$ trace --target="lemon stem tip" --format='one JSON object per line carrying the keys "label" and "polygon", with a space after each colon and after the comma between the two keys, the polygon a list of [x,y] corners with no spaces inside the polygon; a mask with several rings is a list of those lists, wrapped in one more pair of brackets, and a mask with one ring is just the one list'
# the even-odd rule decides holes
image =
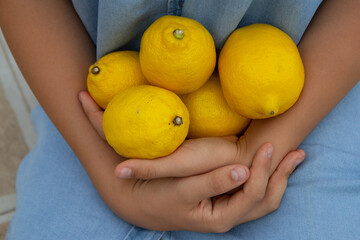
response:
{"label": "lemon stem tip", "polygon": [[173,34],[175,38],[180,39],[182,39],[184,36],[184,31],[180,29],[175,29],[177,30],[174,30]]}
{"label": "lemon stem tip", "polygon": [[173,121],[174,125],[177,126],[181,126],[179,125],[183,124],[182,118],[178,116],[176,116]]}
{"label": "lemon stem tip", "polygon": [[95,66],[91,69],[91,73],[95,75],[99,73],[100,72],[100,68],[96,66]]}

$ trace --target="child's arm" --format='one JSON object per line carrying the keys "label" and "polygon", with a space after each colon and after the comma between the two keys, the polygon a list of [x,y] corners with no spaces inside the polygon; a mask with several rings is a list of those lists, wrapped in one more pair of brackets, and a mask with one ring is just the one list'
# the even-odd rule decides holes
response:
{"label": "child's arm", "polygon": [[[133,173],[132,178],[152,178],[168,176],[185,176],[194,174],[193,169],[205,171],[236,162],[240,162],[249,166],[256,151],[264,142],[271,142],[275,147],[272,171],[276,167],[281,159],[290,151],[297,148],[304,139],[310,132],[336,105],[352,88],[360,79],[360,1],[344,1],[328,0],[323,2],[299,44],[299,50],[305,66],[305,85],[302,93],[297,103],[288,111],[277,117],[265,120],[254,120],[238,143],[238,152],[237,156],[222,156],[221,147],[216,142],[206,139],[189,142],[172,155],[155,161],[131,160],[121,163],[117,168],[117,174],[125,167],[131,168]],[[199,157],[208,152],[213,155],[214,149],[218,149],[217,161],[210,161],[205,157]],[[233,150],[233,155],[237,148],[234,143]]]}
{"label": "child's arm", "polygon": [[76,14],[70,1],[22,1],[0,0],[0,21],[1,27],[10,49],[23,75],[40,103],[58,129],[77,155],[88,173],[94,181],[99,174],[103,174],[106,169],[98,167],[100,159],[107,159],[114,165],[123,159],[115,155],[111,149],[94,131],[83,112],[77,98],[77,92],[86,89],[86,81],[87,69],[95,60],[95,47]]}
{"label": "child's arm", "polygon": [[[80,160],[100,195],[113,211],[131,223],[154,229],[170,230],[177,229],[199,231],[225,231],[236,224],[262,216],[271,211],[277,206],[284,192],[288,176],[293,170],[294,161],[298,158],[304,158],[304,153],[294,152],[286,157],[275,173],[270,177],[269,169],[271,162],[265,151],[269,144],[261,148],[250,170],[252,174],[249,178],[249,169],[238,164],[226,166],[207,173],[185,178],[173,178],[150,181],[126,180],[116,179],[113,173],[115,166],[123,160],[99,135],[88,120],[78,100],[78,93],[86,88],[87,67],[95,61],[95,49],[93,44],[72,6],[71,1],[23,0],[0,0],[0,25],[20,69],[40,103]],[[216,197],[217,201],[211,198],[228,191],[247,181],[243,190],[232,197]],[[239,173],[242,168],[245,172],[243,179],[235,173]]]}

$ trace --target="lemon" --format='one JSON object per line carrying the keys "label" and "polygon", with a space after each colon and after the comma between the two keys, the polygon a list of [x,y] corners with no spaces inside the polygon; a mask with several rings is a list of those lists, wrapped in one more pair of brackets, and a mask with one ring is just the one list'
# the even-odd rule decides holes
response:
{"label": "lemon", "polygon": [[143,73],[148,81],[152,84],[172,91],[179,94],[189,93],[201,87],[209,78],[214,70],[216,63],[216,53],[214,41],[211,35],[201,24],[194,20],[188,18],[177,16],[163,16],[151,24],[142,36],[140,50],[140,62]]}
{"label": "lemon", "polygon": [[144,85],[129,88],[115,96],[106,109],[103,116],[103,128],[106,139],[119,155],[129,158],[135,158],[152,159],[168,155],[177,149],[185,139],[187,135],[189,127],[189,113],[186,107],[179,97],[173,92],[154,86]]}
{"label": "lemon", "polygon": [[199,89],[191,93],[180,96],[190,112],[190,125],[188,137],[190,138],[211,137],[216,137],[233,135],[237,135],[244,131],[249,124],[250,120],[239,115],[230,109],[223,95],[219,79],[218,74],[214,73],[208,81]]}
{"label": "lemon", "polygon": [[90,66],[87,79],[87,87],[90,94],[95,101],[101,108],[105,109],[112,98],[118,93],[130,87],[138,85],[148,84],[144,76],[141,71],[139,59],[139,53],[135,51],[118,51],[106,55],[98,60],[97,62]]}
{"label": "lemon", "polygon": [[292,106],[298,99],[303,87],[305,74],[303,64],[298,50],[296,45],[288,35],[279,29],[270,25],[264,24],[255,24],[235,30],[226,41],[220,53],[218,65],[220,78],[225,98],[232,109],[244,116],[251,119],[261,119],[275,116],[284,112]]}

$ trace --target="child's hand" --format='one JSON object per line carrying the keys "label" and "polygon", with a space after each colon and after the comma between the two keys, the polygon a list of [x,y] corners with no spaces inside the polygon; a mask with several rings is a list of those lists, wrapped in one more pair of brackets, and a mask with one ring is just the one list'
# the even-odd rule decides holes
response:
{"label": "child's hand", "polygon": [[[184,230],[204,232],[225,232],[239,224],[259,218],[277,209],[286,188],[288,178],[298,163],[304,159],[304,155],[295,151],[286,156],[272,175],[270,174],[271,158],[269,151],[272,145],[267,143],[262,146],[255,155],[250,171],[247,167],[238,164],[224,166],[209,172],[188,177],[174,178],[161,178],[149,180],[137,180],[133,179],[119,180],[125,184],[122,188],[122,196],[119,196],[119,209],[114,210],[120,217],[129,222],[142,227],[155,230]],[[225,194],[243,184],[243,188],[233,194]]]}
{"label": "child's hand", "polygon": [[[304,159],[305,155],[303,151],[293,151],[284,158],[274,173],[270,172],[272,146],[268,143],[263,145],[256,153],[250,170],[245,166],[238,164],[233,164],[237,154],[237,137],[228,137],[226,138],[209,138],[186,141],[180,149],[166,158],[166,167],[161,167],[161,159],[153,160],[131,160],[126,163],[146,164],[144,166],[153,169],[148,172],[134,171],[132,177],[139,175],[142,178],[164,177],[159,179],[143,180],[136,179],[120,180],[121,186],[121,191],[113,191],[109,205],[124,220],[142,227],[157,230],[187,230],[205,232],[224,232],[241,223],[259,218],[277,209],[286,188],[288,178],[298,163]],[[79,95],[85,111],[94,127],[101,134],[102,111],[86,92]],[[243,184],[242,189],[230,194],[228,193]],[[166,175],[174,176],[189,175],[189,177],[173,177],[165,178]],[[124,169],[120,163],[117,171]],[[155,164],[155,168],[151,168],[151,163]]]}

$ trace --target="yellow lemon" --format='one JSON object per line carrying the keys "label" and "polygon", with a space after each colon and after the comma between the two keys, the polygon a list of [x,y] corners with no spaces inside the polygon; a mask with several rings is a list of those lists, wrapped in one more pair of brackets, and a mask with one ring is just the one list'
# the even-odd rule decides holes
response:
{"label": "yellow lemon", "polygon": [[97,62],[90,66],[87,79],[87,87],[90,94],[95,101],[101,108],[105,109],[112,98],[118,93],[132,86],[148,84],[144,76],[141,71],[139,59],[139,53],[135,51],[118,51],[106,55],[98,60]]}
{"label": "yellow lemon", "polygon": [[168,155],[177,149],[185,139],[187,135],[189,127],[189,113],[186,107],[179,97],[173,92],[158,87],[146,85],[129,88],[115,96],[106,109],[103,116],[103,128],[107,141],[115,150],[119,154],[125,157],[132,158],[139,158],[152,159]]}
{"label": "yellow lemon", "polygon": [[218,74],[214,73],[208,81],[199,89],[192,93],[181,95],[181,98],[189,110],[190,116],[190,125],[188,137],[190,138],[211,137],[216,137],[233,135],[237,135],[244,131],[249,124],[250,120],[239,115],[230,109],[223,95],[219,79]]}
{"label": "yellow lemon", "polygon": [[141,40],[140,53],[140,62],[143,73],[148,81],[152,84],[172,91],[179,94],[189,93],[201,87],[211,75],[216,65],[216,53],[214,41],[211,35],[201,24],[194,20],[188,18],[177,16],[163,16],[150,25],[143,35]]}
{"label": "yellow lemon", "polygon": [[255,24],[234,30],[225,43],[220,53],[218,65],[220,78],[225,98],[230,106],[238,113],[248,118],[255,119],[261,119],[275,116],[284,112],[292,106],[298,99],[303,87],[305,74],[303,64],[298,50],[296,45],[288,35],[279,29],[267,24]]}

